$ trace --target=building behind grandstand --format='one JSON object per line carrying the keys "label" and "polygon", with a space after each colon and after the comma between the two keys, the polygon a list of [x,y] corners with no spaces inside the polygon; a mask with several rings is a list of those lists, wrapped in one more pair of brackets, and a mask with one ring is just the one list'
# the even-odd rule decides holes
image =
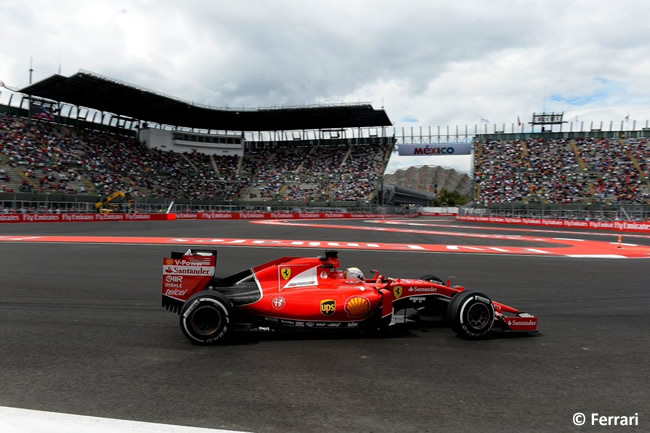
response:
{"label": "building behind grandstand", "polygon": [[384,182],[388,184],[393,184],[410,188],[420,191],[435,195],[442,189],[452,192],[456,192],[461,195],[471,195],[473,191],[473,183],[470,175],[452,169],[435,166],[422,165],[420,166],[413,166],[406,169],[398,169],[393,173],[384,175]]}

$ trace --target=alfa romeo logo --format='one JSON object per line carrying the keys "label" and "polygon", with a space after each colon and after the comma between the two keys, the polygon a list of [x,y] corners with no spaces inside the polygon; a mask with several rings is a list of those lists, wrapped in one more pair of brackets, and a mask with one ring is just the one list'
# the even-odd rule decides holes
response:
{"label": "alfa romeo logo", "polygon": [[276,310],[280,310],[284,308],[286,304],[286,301],[284,297],[278,296],[280,297],[277,297],[273,298],[272,303],[272,307]]}

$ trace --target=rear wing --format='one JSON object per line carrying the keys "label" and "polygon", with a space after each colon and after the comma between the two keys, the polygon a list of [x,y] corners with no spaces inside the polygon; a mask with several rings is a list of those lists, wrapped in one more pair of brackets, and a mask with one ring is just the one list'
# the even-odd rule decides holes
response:
{"label": "rear wing", "polygon": [[193,294],[203,289],[210,284],[214,277],[215,273],[217,258],[217,250],[197,250],[189,249],[185,253],[179,252],[172,252],[170,257],[163,259],[162,276],[162,306],[168,310],[176,313],[180,313],[181,307]]}

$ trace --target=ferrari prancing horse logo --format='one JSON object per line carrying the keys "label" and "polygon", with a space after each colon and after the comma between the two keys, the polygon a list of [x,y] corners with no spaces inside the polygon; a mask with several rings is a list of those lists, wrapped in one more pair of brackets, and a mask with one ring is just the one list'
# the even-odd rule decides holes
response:
{"label": "ferrari prancing horse logo", "polygon": [[291,268],[285,267],[286,268],[281,268],[280,272],[284,280],[288,280],[290,278],[291,274]]}
{"label": "ferrari prancing horse logo", "polygon": [[402,296],[403,288],[402,286],[395,286],[393,291],[395,298],[399,299]]}

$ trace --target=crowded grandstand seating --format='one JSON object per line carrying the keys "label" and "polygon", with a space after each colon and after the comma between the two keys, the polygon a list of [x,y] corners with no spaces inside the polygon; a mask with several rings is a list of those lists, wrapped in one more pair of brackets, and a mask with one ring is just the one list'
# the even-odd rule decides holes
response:
{"label": "crowded grandstand seating", "polygon": [[147,197],[177,199],[233,201],[238,199],[264,201],[366,201],[373,197],[392,147],[390,140],[360,145],[350,142],[338,142],[334,145],[307,146],[281,145],[246,149],[244,156],[211,156],[196,152],[188,153],[165,152],[147,147],[129,137],[88,130],[79,130],[40,120],[22,118],[0,113],[0,183],[6,192],[32,192],[66,194],[90,194],[104,197],[121,190],[130,198]]}
{"label": "crowded grandstand seating", "polygon": [[23,192],[84,193],[86,188],[79,163],[77,149],[75,141],[70,139],[66,128],[55,126],[45,122],[25,120],[2,114],[0,118],[0,165],[5,173],[3,187],[4,191],[11,190]]}
{"label": "crowded grandstand seating", "polygon": [[[392,139],[367,139],[361,145],[354,140],[325,140],[317,145],[305,143],[254,144],[245,149],[244,156],[211,156],[196,152],[186,153],[165,152],[149,148],[128,137],[90,130],[81,130],[49,122],[0,113],[0,192],[17,192],[55,194],[83,194],[105,196],[121,190],[131,198],[145,197],[177,199],[228,201],[331,202],[347,201],[364,202],[373,200],[394,143]],[[483,203],[547,203],[558,204],[581,203],[650,203],[650,147],[646,138],[609,139],[605,138],[558,139],[538,137],[522,140],[483,140],[476,143],[474,174],[479,201]]]}
{"label": "crowded grandstand seating", "polygon": [[5,114],[0,116],[0,155],[2,168],[11,179],[4,191],[79,194],[94,194],[105,196],[117,191],[122,191],[133,197],[150,197],[229,200],[238,194],[241,182],[235,177],[237,157],[227,156],[212,157],[202,154],[183,154],[157,151],[138,144],[134,139],[86,130],[78,131],[46,122],[24,119]]}
{"label": "crowded grandstand seating", "polygon": [[242,198],[305,202],[358,201],[369,201],[375,192],[392,146],[390,139],[380,143],[360,144],[339,142],[333,145],[323,145],[316,147],[289,146],[274,148],[250,149],[246,151],[243,163],[242,174],[251,178]]}
{"label": "crowded grandstand seating", "polygon": [[505,141],[489,140],[477,142],[477,151],[474,168],[479,201],[490,203],[510,203],[535,202],[561,204],[576,203],[609,203],[614,204],[631,203],[650,204],[650,149],[647,138],[621,139],[594,138],[558,139],[536,138],[534,139]]}

